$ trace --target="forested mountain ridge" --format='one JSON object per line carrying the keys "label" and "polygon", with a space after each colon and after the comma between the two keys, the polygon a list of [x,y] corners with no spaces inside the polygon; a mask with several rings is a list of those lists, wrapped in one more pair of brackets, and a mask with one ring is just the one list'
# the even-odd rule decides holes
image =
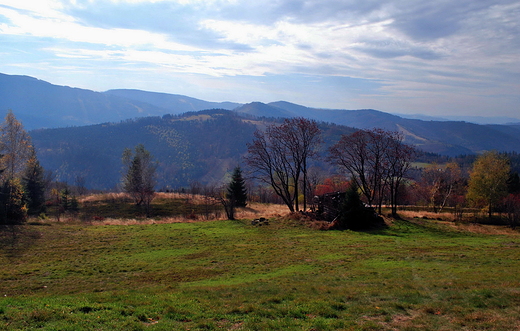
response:
{"label": "forested mountain ridge", "polygon": [[305,107],[285,102],[275,102],[267,104],[256,102],[239,107],[235,111],[247,114],[286,117],[303,116],[307,118],[339,124],[361,129],[381,128],[386,130],[402,132],[406,142],[424,151],[437,153],[452,156],[463,154],[473,154],[491,150],[520,152],[520,125],[516,124],[506,125],[482,125],[459,121],[426,121],[414,119],[408,119],[371,109],[353,110],[318,109]]}
{"label": "forested mountain ridge", "polygon": [[170,114],[179,114],[192,111],[196,111],[210,109],[222,109],[231,110],[241,106],[241,104],[232,102],[211,102],[198,99],[182,95],[153,92],[131,89],[115,89],[104,92],[104,94],[113,95],[129,99],[147,103],[165,110]]}
{"label": "forested mountain ridge", "polygon": [[[238,165],[243,165],[243,157],[247,151],[247,144],[251,142],[255,131],[273,123],[280,123],[281,119],[245,117],[228,110],[217,109],[174,115],[140,118],[114,123],[108,123],[89,126],[34,130],[30,133],[40,161],[44,168],[55,172],[58,180],[73,184],[78,177],[83,178],[88,188],[103,189],[111,189],[120,183],[122,165],[121,158],[124,149],[143,144],[154,156],[158,163],[157,176],[159,188],[172,188],[185,187],[194,182],[205,184],[221,183],[229,172]],[[343,126],[320,123],[325,143],[323,149],[338,141],[341,135],[353,133],[355,129]]]}
{"label": "forested mountain ridge", "polygon": [[108,123],[89,126],[35,130],[30,132],[43,168],[55,171],[58,180],[74,183],[76,177],[83,177],[90,188],[103,189],[112,189],[119,183],[121,166],[121,156],[124,149],[143,144],[155,157],[158,162],[158,187],[177,187],[186,186],[195,181],[208,183],[220,181],[226,172],[236,166],[247,149],[246,143],[251,141],[257,125],[245,120],[226,110],[213,110],[197,113],[190,113],[180,116],[166,115],[162,117],[150,117],[124,121],[119,123]]}
{"label": "forested mountain ridge", "polygon": [[[405,118],[371,109],[353,110],[311,108],[283,101],[268,103],[255,102],[243,105],[229,102],[214,103],[179,95],[131,90],[114,90],[100,92],[55,85],[31,77],[0,74],[0,109],[12,109],[16,116],[30,132],[44,167],[57,173],[59,179],[72,183],[77,176],[85,177],[91,187],[107,189],[115,186],[119,182],[121,163],[120,157],[124,148],[131,148],[142,142],[156,156],[160,164],[159,171],[160,186],[185,186],[194,181],[206,183],[222,180],[223,175],[239,163],[255,130],[281,118],[304,117],[330,123],[320,123],[329,142],[335,143],[342,133],[352,132],[356,128],[371,128],[375,127],[402,132],[406,142],[424,151],[450,156],[479,153],[488,150],[511,152],[520,152],[520,125],[479,125],[467,122],[427,121]],[[216,110],[197,113],[183,113],[187,110],[198,110],[202,108],[224,108],[233,110]],[[272,117],[263,121],[257,118]],[[56,128],[47,130],[34,128]]]}
{"label": "forested mountain ridge", "polygon": [[[58,180],[73,183],[77,177],[84,178],[89,188],[110,189],[118,185],[121,175],[121,156],[124,149],[143,144],[158,160],[158,188],[174,188],[187,186],[194,182],[207,183],[220,183],[235,166],[243,164],[243,157],[247,152],[247,144],[251,142],[255,131],[273,123],[280,123],[282,119],[248,116],[229,110],[217,109],[182,114],[140,118],[113,123],[107,123],[89,126],[34,130],[30,132],[40,160],[44,168],[55,172]],[[322,156],[326,154],[327,148],[338,141],[342,134],[349,134],[355,132],[355,128],[323,122],[318,122],[323,136]],[[418,137],[408,131],[402,130],[406,142],[428,152],[438,147],[444,151],[451,147],[446,144]],[[482,141],[476,139],[475,148],[491,147],[501,142],[493,137],[482,137]],[[461,146],[451,145],[452,151],[472,151]],[[460,131],[460,137],[450,137],[455,142],[457,138],[464,142],[466,132]],[[501,130],[515,132],[519,128],[498,126]],[[327,167],[331,170],[329,165],[322,161],[319,166]],[[503,149],[496,145],[497,151],[516,151]],[[443,134],[442,128],[439,128],[438,136]]]}

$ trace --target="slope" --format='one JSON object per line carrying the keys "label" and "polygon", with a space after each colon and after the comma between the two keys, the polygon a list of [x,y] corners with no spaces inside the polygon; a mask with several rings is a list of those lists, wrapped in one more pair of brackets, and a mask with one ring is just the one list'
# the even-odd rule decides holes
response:
{"label": "slope", "polygon": [[394,115],[370,109],[354,110],[324,109],[317,109],[305,107],[286,102],[281,101],[268,104],[256,103],[248,104],[236,109],[236,111],[263,116],[272,116],[276,114],[282,117],[293,117],[300,116],[361,129],[382,128],[388,130],[401,132],[404,136],[405,142],[427,152],[432,152],[452,156],[467,154],[480,153],[487,150],[510,151],[520,152],[520,131],[516,125],[480,125],[466,122],[444,121],[426,121],[414,119],[407,119]]}
{"label": "slope", "polygon": [[[77,178],[83,178],[90,189],[111,189],[117,186],[120,180],[122,167],[121,156],[124,148],[132,148],[138,144],[143,144],[154,156],[158,162],[158,188],[170,188],[185,187],[196,182],[203,184],[222,184],[226,179],[226,174],[242,162],[242,157],[247,153],[247,144],[253,140],[253,135],[256,130],[277,121],[238,116],[236,112],[225,110],[209,110],[175,115],[141,118],[115,123],[109,123],[80,127],[73,127],[54,129],[38,129],[30,132],[43,168],[55,172],[58,180],[73,184]],[[324,150],[339,139],[342,134],[352,133],[356,129],[334,125],[327,125],[320,123],[325,143]]]}
{"label": "slope", "polygon": [[231,110],[240,106],[242,104],[230,102],[211,102],[198,99],[182,95],[174,94],[152,92],[130,89],[115,89],[103,92],[108,95],[113,95],[133,100],[147,103],[166,110],[172,114],[179,114],[192,111],[196,111],[208,109],[224,109]]}
{"label": "slope", "polygon": [[54,129],[43,129],[30,132],[41,162],[44,168],[55,171],[58,180],[74,183],[76,177],[83,177],[90,188],[103,189],[112,189],[119,183],[121,166],[121,156],[124,148],[132,148],[138,144],[143,144],[155,157],[159,164],[157,177],[159,187],[171,187],[186,186],[195,181],[210,183],[221,180],[226,171],[235,167],[246,150],[246,143],[252,139],[255,126],[242,120],[226,110],[216,110],[176,117],[171,115],[160,117],[149,117],[130,120],[115,124],[109,123],[89,126]]}
{"label": "slope", "polygon": [[11,108],[18,119],[22,121],[26,129],[45,128],[51,128],[67,126],[76,126],[124,120],[140,116],[149,116],[167,114],[166,110],[143,102],[131,100],[114,95],[106,94],[83,89],[54,85],[38,79],[26,76],[15,76],[0,74],[0,110],[6,111]]}

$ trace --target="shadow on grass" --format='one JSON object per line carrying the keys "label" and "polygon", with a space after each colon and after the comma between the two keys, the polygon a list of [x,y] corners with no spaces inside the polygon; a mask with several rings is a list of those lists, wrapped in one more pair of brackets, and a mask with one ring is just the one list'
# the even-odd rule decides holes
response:
{"label": "shadow on grass", "polygon": [[417,218],[412,220],[402,218],[398,218],[393,221],[392,225],[386,228],[367,231],[366,232],[371,234],[378,235],[402,237],[408,236],[415,233],[422,236],[427,235],[442,238],[457,238],[471,236],[476,236],[477,234],[470,232],[458,230],[447,225],[441,224],[434,220]]}
{"label": "shadow on grass", "polygon": [[22,255],[24,251],[31,247],[41,237],[40,233],[36,230],[26,225],[2,225],[0,228],[0,250],[5,254],[7,258],[14,259]]}

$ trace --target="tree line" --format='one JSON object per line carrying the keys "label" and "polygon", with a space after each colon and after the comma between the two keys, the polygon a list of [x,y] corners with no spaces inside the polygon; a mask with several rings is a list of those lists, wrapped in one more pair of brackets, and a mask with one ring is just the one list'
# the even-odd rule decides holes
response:
{"label": "tree line", "polygon": [[12,111],[8,111],[5,120],[0,129],[0,224],[18,224],[24,221],[28,215],[38,215],[45,211],[45,186],[44,171],[36,157],[36,153],[29,136],[24,129],[22,124],[16,119]]}
{"label": "tree line", "polygon": [[[271,187],[274,193],[281,198],[291,212],[298,211],[301,199],[304,211],[309,197],[315,193],[322,183],[316,182],[311,186],[307,166],[310,159],[315,159],[321,156],[344,175],[348,184],[343,186],[343,191],[351,185],[361,195],[365,204],[376,208],[381,215],[383,205],[389,205],[392,216],[396,217],[398,204],[418,204],[431,207],[435,213],[446,207],[452,207],[459,211],[466,207],[484,208],[491,219],[493,212],[505,213],[511,225],[515,227],[519,222],[520,210],[520,183],[518,172],[510,165],[517,159],[492,151],[476,156],[467,174],[454,160],[443,165],[434,163],[421,167],[413,166],[413,162],[423,153],[404,143],[404,138],[400,133],[379,129],[359,130],[350,134],[345,134],[323,154],[319,127],[316,121],[300,118],[286,119],[282,124],[271,124],[263,131],[256,131],[253,142],[248,145],[248,153],[245,159],[250,171],[251,177]],[[325,180],[333,182],[330,177]]]}
{"label": "tree line", "polygon": [[[308,166],[309,159],[316,158],[320,155],[319,151],[322,141],[320,137],[320,130],[316,121],[303,118],[286,119],[281,125],[269,125],[265,131],[256,131],[254,141],[248,145],[248,153],[246,161],[251,170],[251,175],[258,180],[271,186],[275,193],[280,196],[291,212],[299,210],[300,190],[302,194],[303,210],[306,210],[306,204],[311,190],[308,173]],[[399,189],[415,155],[415,150],[403,143],[403,138],[399,133],[386,131],[379,129],[372,130],[360,130],[348,135],[343,135],[340,140],[329,149],[326,159],[344,172],[359,189],[369,205],[377,205],[380,211],[385,197],[389,197],[393,215],[397,210]]]}
{"label": "tree line", "polygon": [[[383,205],[389,205],[392,216],[397,216],[397,207],[401,204],[420,204],[431,207],[437,213],[448,207],[459,209],[470,206],[486,209],[490,218],[494,211],[505,212],[513,225],[517,224],[520,204],[520,180],[507,155],[490,152],[477,156],[468,173],[458,163],[453,161],[442,164],[433,163],[421,168],[412,164],[422,153],[404,143],[404,137],[399,133],[380,129],[360,130],[342,136],[329,148],[323,149],[322,131],[316,121],[303,118],[292,118],[256,131],[251,142],[247,144],[247,153],[244,158],[248,182],[256,182],[257,190],[270,191],[292,212],[310,209],[314,195],[330,192],[329,188],[344,191],[351,187],[350,197],[358,193],[363,205],[373,207],[381,214]],[[0,221],[4,224],[21,222],[29,215],[38,215],[45,212],[47,202],[50,197],[58,215],[61,210],[73,210],[77,208],[77,202],[66,185],[45,195],[49,180],[39,162],[29,136],[10,110],[0,130],[0,196],[1,208]],[[157,163],[149,151],[141,144],[132,149],[125,148],[122,155],[122,175],[121,188],[132,198],[136,205],[145,206],[146,216],[150,216],[150,207],[155,194]],[[233,220],[235,207],[245,207],[247,198],[254,192],[247,192],[245,180],[240,167],[235,167],[229,183],[217,190],[212,190],[212,196],[221,202],[229,218]],[[316,160],[325,161],[339,173],[334,176],[327,175],[320,177],[317,173]]]}

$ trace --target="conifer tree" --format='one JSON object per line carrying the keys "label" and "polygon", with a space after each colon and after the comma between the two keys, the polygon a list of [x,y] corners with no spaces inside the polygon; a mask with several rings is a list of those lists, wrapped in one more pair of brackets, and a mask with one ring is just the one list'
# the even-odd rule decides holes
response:
{"label": "conifer tree", "polygon": [[234,207],[245,207],[247,204],[247,190],[245,186],[245,180],[243,179],[241,167],[237,166],[234,170],[232,176],[231,182],[230,182],[228,187],[226,196],[228,200],[233,201]]}
{"label": "conifer tree", "polygon": [[157,165],[149,151],[146,150],[144,146],[141,144],[135,147],[135,154],[129,149],[125,149],[122,157],[124,166],[123,177],[123,188],[134,200],[137,206],[144,205],[148,217],[150,211],[150,205],[155,195],[155,176]]}
{"label": "conifer tree", "polygon": [[44,170],[41,166],[36,156],[34,149],[32,149],[31,155],[28,160],[26,166],[22,179],[22,183],[25,195],[24,196],[27,206],[29,215],[38,215],[45,211],[45,187]]}
{"label": "conifer tree", "polygon": [[23,188],[18,178],[14,178],[12,179],[7,179],[2,185],[0,189],[0,219],[2,224],[20,224],[26,219],[27,213],[27,208],[23,198]]}
{"label": "conifer tree", "polygon": [[70,209],[71,205],[70,191],[67,185],[60,193],[61,197],[61,205],[64,211],[68,211]]}

